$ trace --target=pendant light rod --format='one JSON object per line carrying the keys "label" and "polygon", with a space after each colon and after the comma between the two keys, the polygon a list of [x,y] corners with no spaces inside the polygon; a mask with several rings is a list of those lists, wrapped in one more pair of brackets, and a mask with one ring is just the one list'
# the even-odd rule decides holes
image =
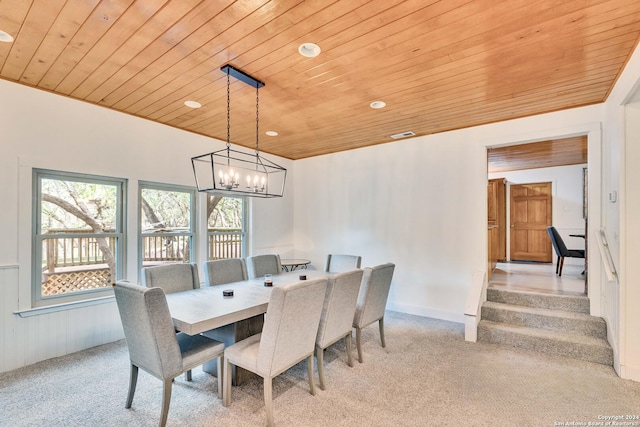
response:
{"label": "pendant light rod", "polygon": [[265,83],[256,79],[248,74],[236,68],[229,64],[224,65],[220,68],[223,72],[253,87],[258,88],[265,86]]}

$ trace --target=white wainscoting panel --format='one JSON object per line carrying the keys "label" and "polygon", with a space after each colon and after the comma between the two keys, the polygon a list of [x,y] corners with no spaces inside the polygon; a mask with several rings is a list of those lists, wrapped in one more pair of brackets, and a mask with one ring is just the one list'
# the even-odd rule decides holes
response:
{"label": "white wainscoting panel", "polygon": [[110,299],[100,304],[76,307],[64,310],[26,317],[15,314],[18,308],[18,266],[0,266],[0,343],[2,347],[0,354],[0,372],[5,372],[48,359],[72,353],[103,344],[119,340],[124,337],[115,299]]}

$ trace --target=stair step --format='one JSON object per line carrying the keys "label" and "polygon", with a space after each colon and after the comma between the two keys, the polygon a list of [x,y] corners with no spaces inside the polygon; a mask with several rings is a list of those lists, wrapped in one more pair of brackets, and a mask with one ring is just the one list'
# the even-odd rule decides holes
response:
{"label": "stair step", "polygon": [[489,301],[512,305],[541,308],[552,310],[560,310],[590,314],[590,306],[588,297],[581,295],[568,295],[542,294],[533,292],[487,288],[487,300]]}
{"label": "stair step", "polygon": [[481,318],[490,321],[515,325],[540,328],[559,331],[576,333],[606,339],[607,335],[606,323],[603,319],[583,313],[554,310],[549,309],[505,304],[488,301],[483,304],[481,311]]}
{"label": "stair step", "polygon": [[494,322],[486,320],[481,320],[478,326],[478,341],[486,342],[535,351],[547,354],[572,358],[611,366],[613,362],[613,352],[611,347],[605,339],[580,334],[555,331]]}

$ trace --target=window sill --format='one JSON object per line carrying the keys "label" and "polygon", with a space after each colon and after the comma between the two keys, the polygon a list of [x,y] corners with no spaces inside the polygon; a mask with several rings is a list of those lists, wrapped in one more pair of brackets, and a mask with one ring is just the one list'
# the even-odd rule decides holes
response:
{"label": "window sill", "polygon": [[88,300],[74,301],[72,302],[33,308],[25,310],[15,311],[14,314],[18,315],[22,318],[26,318],[46,314],[73,309],[80,308],[102,304],[113,302],[116,298],[113,296],[106,296]]}

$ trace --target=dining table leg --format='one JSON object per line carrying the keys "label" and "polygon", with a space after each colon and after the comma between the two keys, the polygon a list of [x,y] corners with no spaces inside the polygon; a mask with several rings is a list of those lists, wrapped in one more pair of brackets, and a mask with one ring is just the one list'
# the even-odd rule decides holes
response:
{"label": "dining table leg", "polygon": [[[264,323],[264,313],[256,316],[236,322],[232,324],[204,332],[203,335],[222,342],[227,347],[248,337],[262,332],[262,328]],[[236,386],[240,385],[256,374],[239,367],[233,365],[231,374],[232,376],[232,385]],[[217,362],[214,360],[205,363],[202,370],[217,377]]]}

